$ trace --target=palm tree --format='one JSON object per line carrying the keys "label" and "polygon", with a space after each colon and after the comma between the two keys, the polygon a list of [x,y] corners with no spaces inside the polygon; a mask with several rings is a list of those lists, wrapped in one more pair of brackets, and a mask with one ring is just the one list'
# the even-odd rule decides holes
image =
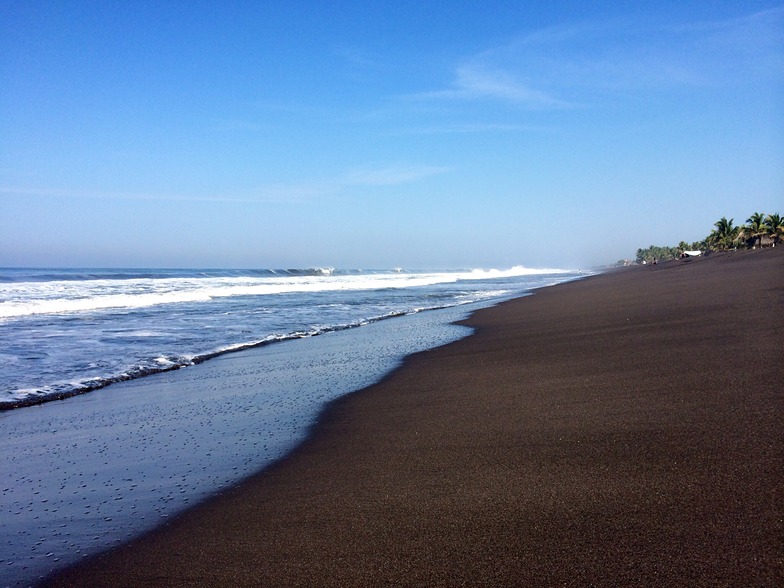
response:
{"label": "palm tree", "polygon": [[765,231],[765,235],[769,236],[774,244],[778,243],[784,236],[784,219],[777,213],[775,214],[769,214],[765,219],[764,223]]}
{"label": "palm tree", "polygon": [[708,237],[709,242],[712,247],[718,250],[728,250],[736,244],[740,231],[740,227],[734,226],[733,223],[734,219],[727,220],[726,217],[723,217],[714,224],[715,228]]}
{"label": "palm tree", "polygon": [[766,233],[765,215],[763,213],[755,212],[746,221],[746,226],[742,228],[741,232],[744,238],[753,246],[757,240],[762,247],[762,238]]}

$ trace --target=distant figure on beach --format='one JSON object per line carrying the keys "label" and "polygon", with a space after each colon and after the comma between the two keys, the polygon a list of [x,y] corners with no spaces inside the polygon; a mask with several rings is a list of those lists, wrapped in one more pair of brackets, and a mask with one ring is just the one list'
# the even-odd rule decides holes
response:
{"label": "distant figure on beach", "polygon": [[657,264],[657,259],[655,258],[653,258],[652,264],[655,265]]}

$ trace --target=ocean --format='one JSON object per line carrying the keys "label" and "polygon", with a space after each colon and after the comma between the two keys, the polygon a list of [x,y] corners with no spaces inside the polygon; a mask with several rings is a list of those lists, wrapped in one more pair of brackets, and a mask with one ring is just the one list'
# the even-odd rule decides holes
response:
{"label": "ocean", "polygon": [[4,446],[0,457],[1,519],[0,585],[26,585],[45,574],[149,530],[184,509],[276,461],[305,438],[326,402],[374,383],[398,365],[406,355],[455,341],[471,330],[451,324],[476,309],[528,293],[532,289],[578,278],[589,272],[518,267],[506,270],[455,270],[447,271],[299,269],[276,270],[0,269],[0,428]]}

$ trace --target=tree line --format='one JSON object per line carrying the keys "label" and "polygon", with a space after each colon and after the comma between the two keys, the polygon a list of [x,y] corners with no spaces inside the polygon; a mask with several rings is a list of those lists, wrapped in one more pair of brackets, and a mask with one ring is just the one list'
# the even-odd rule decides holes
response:
{"label": "tree line", "polygon": [[742,248],[751,248],[768,245],[774,246],[784,240],[784,219],[778,214],[767,214],[755,212],[746,221],[744,225],[734,225],[734,220],[723,217],[714,224],[714,228],[704,240],[688,243],[682,240],[677,247],[661,246],[652,245],[646,248],[637,249],[636,263],[650,263],[656,260],[662,261],[679,258],[687,251],[694,251],[698,250],[704,253],[711,251],[724,251]]}

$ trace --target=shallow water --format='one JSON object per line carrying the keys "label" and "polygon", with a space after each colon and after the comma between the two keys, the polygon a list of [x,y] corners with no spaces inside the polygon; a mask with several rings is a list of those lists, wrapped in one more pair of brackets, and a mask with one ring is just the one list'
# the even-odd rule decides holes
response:
{"label": "shallow water", "polygon": [[477,304],[405,316],[346,331],[333,332],[221,356],[203,364],[117,384],[81,396],[0,414],[4,446],[0,461],[3,500],[0,510],[4,536],[0,545],[0,585],[24,585],[52,571],[121,542],[160,524],[168,517],[281,458],[306,436],[321,409],[330,400],[373,383],[399,364],[405,355],[451,342],[471,332],[468,328],[449,324],[476,308]]}

